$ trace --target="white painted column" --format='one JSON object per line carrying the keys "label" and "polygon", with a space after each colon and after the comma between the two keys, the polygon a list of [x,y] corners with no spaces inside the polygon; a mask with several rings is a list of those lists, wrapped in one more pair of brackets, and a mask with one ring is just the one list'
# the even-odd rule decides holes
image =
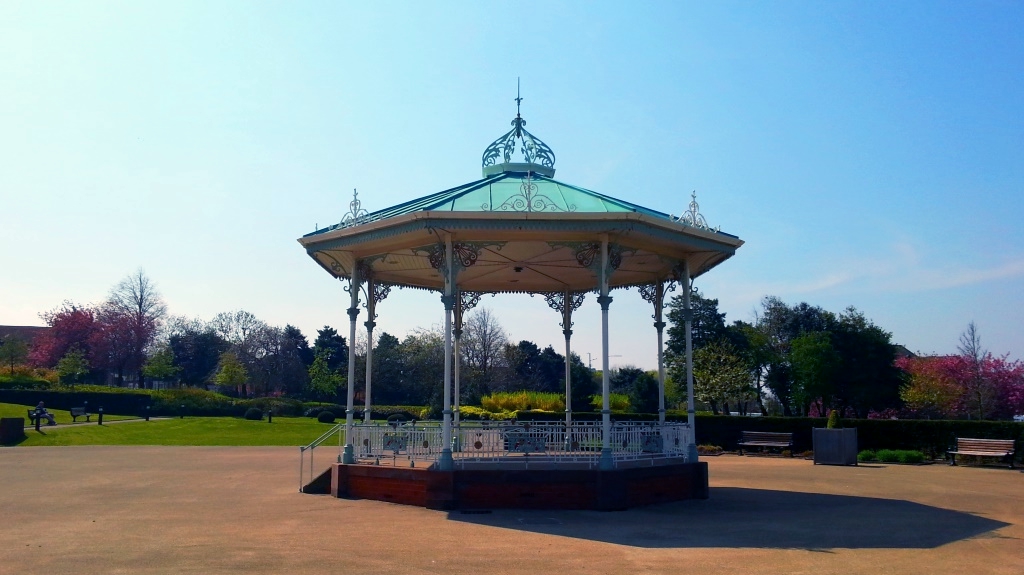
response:
{"label": "white painted column", "polygon": [[373,291],[374,287],[372,281],[367,283],[367,299],[368,319],[364,324],[366,328],[367,338],[365,381],[364,414],[364,423],[371,423],[371,414],[372,404],[371,400],[372,380],[373,340],[373,331],[376,324],[373,320],[375,316],[374,295]]}
{"label": "white painted column", "polygon": [[452,454],[452,406],[451,402],[452,350],[452,313],[454,305],[454,267],[452,242],[449,234],[445,239],[445,292],[442,298],[445,310],[444,336],[445,340],[444,357],[444,400],[441,456],[438,463],[439,469],[445,471],[452,470],[454,466]]}
{"label": "white painted column", "polygon": [[598,299],[602,312],[602,440],[602,448],[599,465],[600,469],[608,470],[614,468],[614,462],[612,457],[611,440],[609,356],[609,334],[608,311],[612,298],[608,295],[609,291],[608,280],[609,270],[608,237],[603,236],[601,246],[600,295]]}
{"label": "white painted column", "polygon": [[683,265],[683,276],[682,280],[684,297],[685,340],[687,398],[687,419],[691,435],[691,441],[688,447],[687,461],[692,463],[698,461],[698,455],[695,440],[695,409],[693,385],[692,336],[691,282],[690,270],[688,261],[684,260]]}
{"label": "white painted column", "polygon": [[350,320],[350,325],[348,346],[349,354],[348,360],[346,417],[345,438],[346,443],[343,451],[342,462],[348,464],[355,464],[354,448],[351,440],[354,422],[354,394],[355,372],[355,350],[356,322],[359,312],[359,290],[360,280],[358,270],[358,262],[356,262],[351,273],[349,286],[350,298],[350,306],[348,313]]}
{"label": "white painted column", "polygon": [[453,425],[457,428],[460,421],[459,405],[460,407],[460,345],[462,330],[458,327],[454,332],[454,351],[453,355],[454,369],[454,384],[453,407]]}
{"label": "white painted column", "polygon": [[656,284],[655,307],[655,319],[654,326],[657,331],[657,345],[658,353],[657,357],[658,365],[658,379],[659,401],[658,405],[659,423],[664,424],[666,419],[665,398],[665,388],[664,383],[665,379],[664,356],[663,331],[666,324],[663,320],[663,314],[665,286],[663,281]]}

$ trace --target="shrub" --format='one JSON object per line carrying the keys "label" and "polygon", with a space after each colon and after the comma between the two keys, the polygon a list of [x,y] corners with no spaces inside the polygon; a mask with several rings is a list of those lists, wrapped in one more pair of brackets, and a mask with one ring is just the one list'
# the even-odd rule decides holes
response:
{"label": "shrub", "polygon": [[887,449],[881,449],[876,452],[876,456],[877,460],[882,462],[889,463],[895,463],[899,462],[899,456],[897,450]]}
{"label": "shrub", "polygon": [[[631,405],[629,396],[625,394],[615,393],[609,393],[609,406],[612,411],[629,411]],[[591,399],[591,404],[595,410],[599,410],[603,409],[603,400],[602,395],[594,395]]]}
{"label": "shrub", "polygon": [[872,450],[863,450],[859,452],[857,457],[860,462],[874,461],[877,459],[876,452]]}
{"label": "shrub", "polygon": [[698,445],[697,450],[699,455],[720,455],[724,450],[720,446],[712,445]]}
{"label": "shrub", "polygon": [[503,411],[492,412],[479,407],[469,406],[459,406],[460,419],[468,421],[481,420],[485,421],[490,420],[508,420],[515,417],[515,412]]}
{"label": "shrub", "polygon": [[295,417],[303,414],[303,404],[300,400],[282,397],[261,397],[257,398],[240,400],[236,402],[238,406],[247,408],[252,407],[258,408],[264,412],[271,411],[276,416]]}
{"label": "shrub", "polygon": [[317,420],[321,423],[334,423],[336,417],[334,413],[330,411],[325,410],[320,412],[317,416]]}
{"label": "shrub", "polygon": [[925,458],[924,454],[919,451],[909,450],[899,450],[897,453],[897,458],[900,463],[909,464],[914,464],[923,462]]}
{"label": "shrub", "polygon": [[318,417],[320,413],[327,411],[333,412],[331,414],[346,413],[347,407],[336,404],[304,404],[308,407],[304,410],[303,415],[307,417]]}
{"label": "shrub", "polygon": [[829,414],[827,421],[826,428],[830,429],[839,428],[839,410],[833,409]]}
{"label": "shrub", "polygon": [[252,407],[247,409],[244,415],[245,420],[249,420],[258,421],[263,419],[263,411],[256,407]]}
{"label": "shrub", "polygon": [[517,391],[515,392],[498,392],[481,398],[481,405],[483,409],[492,413],[525,410],[564,411],[565,407],[564,395],[551,392]]}

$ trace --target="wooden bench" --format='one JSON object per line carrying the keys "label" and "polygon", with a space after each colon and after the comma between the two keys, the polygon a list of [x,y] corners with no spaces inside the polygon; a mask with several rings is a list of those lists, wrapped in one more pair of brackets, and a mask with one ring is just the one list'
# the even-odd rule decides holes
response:
{"label": "wooden bench", "polygon": [[71,407],[70,413],[73,418],[73,422],[77,422],[77,417],[81,416],[85,417],[87,422],[91,421],[90,420],[91,414],[87,413],[86,408],[84,407]]}
{"label": "wooden bench", "polygon": [[[37,417],[37,413],[35,409],[28,409],[27,411],[29,423],[31,425],[35,425],[35,421]],[[49,425],[56,425],[56,423],[49,423]],[[42,416],[45,417],[47,416]]]}
{"label": "wooden bench", "polygon": [[762,451],[766,448],[772,447],[790,450],[790,457],[792,457],[792,433],[774,432],[766,432],[742,431],[740,440],[737,445],[739,446],[739,455],[743,456],[743,451],[744,447],[759,447]]}
{"label": "wooden bench", "polygon": [[956,465],[956,455],[967,455],[985,457],[996,457],[1003,458],[1009,462],[1009,466],[1012,470],[1014,466],[1013,460],[1015,451],[1014,444],[1014,440],[986,439],[968,438],[957,438],[956,443],[956,449],[947,451],[950,458],[950,465]]}

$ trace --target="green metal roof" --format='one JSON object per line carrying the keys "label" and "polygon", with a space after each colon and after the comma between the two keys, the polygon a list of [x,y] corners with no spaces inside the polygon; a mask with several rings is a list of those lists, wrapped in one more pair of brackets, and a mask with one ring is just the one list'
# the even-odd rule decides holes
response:
{"label": "green metal roof", "polygon": [[[532,212],[555,213],[638,213],[658,218],[671,219],[669,215],[576,186],[568,184],[531,172],[505,171],[476,181],[361,216],[347,225],[360,224],[422,211],[455,212],[482,212],[527,213]],[[305,235],[310,236],[348,226],[339,224]]]}

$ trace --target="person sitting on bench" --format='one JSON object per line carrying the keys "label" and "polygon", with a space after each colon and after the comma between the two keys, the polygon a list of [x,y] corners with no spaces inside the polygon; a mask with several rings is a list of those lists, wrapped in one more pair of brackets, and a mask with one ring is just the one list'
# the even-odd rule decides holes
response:
{"label": "person sitting on bench", "polygon": [[36,405],[36,417],[45,417],[48,419],[49,425],[56,425],[56,422],[54,416],[46,410],[43,400]]}

